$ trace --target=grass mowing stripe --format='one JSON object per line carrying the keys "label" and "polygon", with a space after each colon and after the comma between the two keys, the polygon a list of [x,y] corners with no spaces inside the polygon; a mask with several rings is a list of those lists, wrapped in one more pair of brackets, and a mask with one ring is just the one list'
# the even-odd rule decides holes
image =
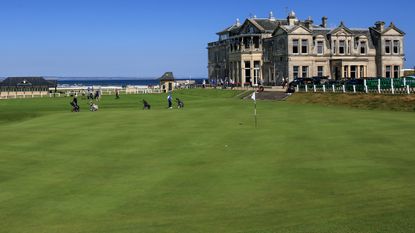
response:
{"label": "grass mowing stripe", "polygon": [[[414,168],[415,162],[412,135],[414,131],[413,113],[364,110],[283,102],[259,101],[258,106],[259,129],[255,129],[253,124],[252,101],[239,100],[238,92],[215,90],[187,90],[174,94],[185,101],[185,109],[167,110],[166,95],[122,96],[121,101],[106,96],[100,104],[101,110],[95,114],[87,111],[87,101],[81,100],[82,113],[69,113],[69,98],[0,101],[0,202],[0,232],[173,232],[413,232],[415,227]],[[143,112],[140,101],[145,97],[155,109]]]}

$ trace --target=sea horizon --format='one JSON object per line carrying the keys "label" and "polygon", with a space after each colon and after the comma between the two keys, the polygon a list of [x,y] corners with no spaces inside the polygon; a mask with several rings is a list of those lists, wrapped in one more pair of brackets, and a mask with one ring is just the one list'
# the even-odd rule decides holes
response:
{"label": "sea horizon", "polygon": [[[56,80],[59,86],[124,86],[153,86],[159,84],[158,78],[137,78],[115,77],[110,78],[100,77],[82,77],[84,78],[76,77],[68,77],[64,78],[56,79],[50,78],[52,79],[46,78],[52,80]],[[195,81],[196,84],[202,84],[206,78],[176,78],[176,80],[190,80]]]}
{"label": "sea horizon", "polygon": [[[81,77],[68,77],[70,76],[64,77],[50,77],[48,76],[43,78],[48,79],[54,79],[59,81],[76,80],[156,80],[160,78],[161,77],[129,77],[117,76],[111,77],[101,76]],[[175,79],[180,80],[186,80],[203,79],[207,79],[207,77],[185,77],[177,76],[179,77],[175,77]]]}
{"label": "sea horizon", "polygon": [[[81,77],[77,76],[42,76],[32,75],[28,76],[27,75],[23,76],[16,76],[0,77],[0,80],[3,80],[9,77],[42,77],[48,80],[66,81],[79,80],[156,80],[160,78],[161,77],[139,77],[119,76],[115,76],[111,77],[107,76],[85,76]],[[196,77],[187,76],[189,77],[182,76],[178,76],[174,79],[181,80],[198,80],[209,79],[206,77],[201,77],[195,76]]]}

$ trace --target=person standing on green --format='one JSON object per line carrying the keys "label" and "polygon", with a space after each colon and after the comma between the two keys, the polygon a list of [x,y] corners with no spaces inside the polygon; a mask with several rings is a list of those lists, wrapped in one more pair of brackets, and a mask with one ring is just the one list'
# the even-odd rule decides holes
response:
{"label": "person standing on green", "polygon": [[171,109],[172,109],[172,103],[173,105],[172,100],[172,96],[171,92],[170,92],[167,98],[168,102],[168,108]]}

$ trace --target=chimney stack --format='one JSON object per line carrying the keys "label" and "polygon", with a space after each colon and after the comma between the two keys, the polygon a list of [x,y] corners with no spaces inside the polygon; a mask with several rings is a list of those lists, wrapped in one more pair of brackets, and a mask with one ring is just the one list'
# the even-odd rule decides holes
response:
{"label": "chimney stack", "polygon": [[322,16],[322,24],[320,26],[324,28],[327,28],[328,25],[327,24],[328,19],[325,15],[323,18]]}
{"label": "chimney stack", "polygon": [[296,25],[295,24],[298,20],[294,11],[291,11],[288,16],[287,19],[289,27],[290,26]]}
{"label": "chimney stack", "polygon": [[236,25],[237,27],[241,26],[240,19],[238,17],[236,20]]}
{"label": "chimney stack", "polygon": [[276,19],[274,16],[272,10],[269,14],[269,20],[271,21],[275,21]]}
{"label": "chimney stack", "polygon": [[306,20],[305,21],[305,27],[309,29],[313,29],[312,28],[314,22],[311,17],[311,16]]}
{"label": "chimney stack", "polygon": [[385,23],[386,22],[380,21],[379,21],[375,23],[376,28],[379,32],[383,32],[384,31]]}

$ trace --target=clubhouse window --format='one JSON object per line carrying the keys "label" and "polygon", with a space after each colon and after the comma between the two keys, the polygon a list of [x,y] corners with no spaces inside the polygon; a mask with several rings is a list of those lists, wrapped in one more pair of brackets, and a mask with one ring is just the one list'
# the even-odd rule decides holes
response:
{"label": "clubhouse window", "polygon": [[250,38],[245,38],[244,41],[245,49],[249,49],[250,47],[251,42]]}
{"label": "clubhouse window", "polygon": [[366,55],[367,46],[366,41],[362,41],[360,44],[360,54],[364,55],[365,53]]}
{"label": "clubhouse window", "polygon": [[257,49],[261,48],[260,47],[260,39],[257,37],[255,37],[254,40],[254,47]]}
{"label": "clubhouse window", "polygon": [[309,67],[307,66],[303,66],[302,69],[302,76],[303,78],[307,78],[308,77],[308,73]]}
{"label": "clubhouse window", "polygon": [[333,44],[333,54],[336,54],[337,52],[337,43],[334,39]]}
{"label": "clubhouse window", "polygon": [[348,76],[349,66],[345,66],[344,69],[344,78],[348,78],[349,74]]}
{"label": "clubhouse window", "polygon": [[391,40],[386,40],[385,43],[385,52],[386,54],[390,54],[391,52]]}
{"label": "clubhouse window", "polygon": [[324,54],[324,42],[322,41],[318,41],[317,44],[317,54],[322,55]]}
{"label": "clubhouse window", "polygon": [[294,79],[295,79],[299,78],[299,66],[294,66],[293,69],[293,75]]}
{"label": "clubhouse window", "polygon": [[347,54],[351,54],[351,40],[348,40],[347,45]]}
{"label": "clubhouse window", "polygon": [[386,70],[385,75],[386,78],[391,78],[391,66],[386,66]]}
{"label": "clubhouse window", "polygon": [[317,69],[317,76],[319,77],[323,77],[324,75],[324,67],[322,66],[318,66]]}
{"label": "clubhouse window", "polygon": [[364,71],[365,73],[364,66],[360,66],[360,77],[365,77]]}
{"label": "clubhouse window", "polygon": [[298,39],[294,39],[293,42],[293,46],[292,50],[293,54],[298,54],[299,52],[299,41]]}
{"label": "clubhouse window", "polygon": [[308,54],[308,41],[307,39],[303,39],[301,42],[301,48],[302,46],[301,53],[304,54]]}
{"label": "clubhouse window", "polygon": [[339,43],[339,54],[344,55],[345,53],[345,45],[346,47],[345,43],[347,43],[343,40],[340,40]]}
{"label": "clubhouse window", "polygon": [[394,40],[393,45],[393,53],[395,54],[399,54],[400,52],[400,41],[398,40]]}
{"label": "clubhouse window", "polygon": [[394,66],[394,78],[400,78],[400,66]]}
{"label": "clubhouse window", "polygon": [[351,78],[355,79],[357,76],[357,66],[351,66],[351,72],[350,70],[351,76]]}

